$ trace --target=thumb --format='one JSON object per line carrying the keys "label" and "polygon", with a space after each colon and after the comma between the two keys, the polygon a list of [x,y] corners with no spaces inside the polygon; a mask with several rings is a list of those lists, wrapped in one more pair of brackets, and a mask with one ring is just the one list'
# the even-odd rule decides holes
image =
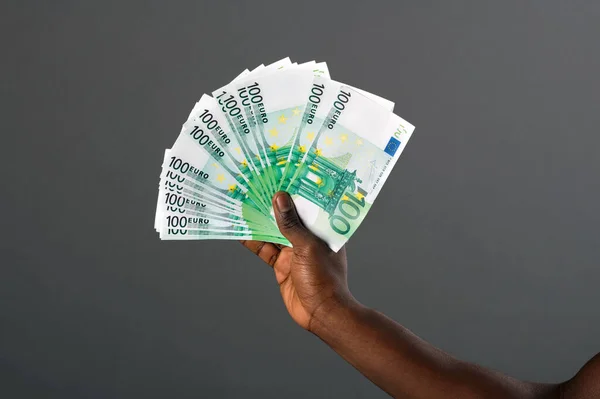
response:
{"label": "thumb", "polygon": [[273,198],[273,204],[274,212],[279,229],[284,236],[291,242],[294,247],[306,245],[313,237],[313,235],[303,224],[299,217],[295,206],[291,198],[288,193],[280,191],[275,194]]}

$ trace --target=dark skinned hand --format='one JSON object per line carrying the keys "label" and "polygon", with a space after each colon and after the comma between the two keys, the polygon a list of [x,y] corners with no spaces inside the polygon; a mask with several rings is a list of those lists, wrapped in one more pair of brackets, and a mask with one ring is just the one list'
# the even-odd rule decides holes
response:
{"label": "dark skinned hand", "polygon": [[282,298],[289,313],[295,322],[305,329],[311,331],[311,325],[317,317],[329,307],[338,305],[347,301],[352,298],[347,286],[347,265],[345,247],[336,253],[331,250],[326,243],[309,231],[303,224],[298,215],[292,200],[286,192],[277,192],[273,198],[273,207],[278,226],[281,232],[292,244],[293,248],[271,243],[259,241],[241,241],[244,245],[274,269],[276,280],[279,285]]}

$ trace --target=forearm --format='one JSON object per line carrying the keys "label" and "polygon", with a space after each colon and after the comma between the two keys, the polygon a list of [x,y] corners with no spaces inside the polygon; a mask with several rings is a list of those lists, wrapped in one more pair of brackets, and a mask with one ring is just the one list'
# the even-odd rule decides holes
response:
{"label": "forearm", "polygon": [[422,340],[406,329],[380,313],[365,307],[353,300],[345,300],[320,308],[310,329],[340,355],[378,386],[396,398],[503,398],[559,398],[558,386],[528,383],[467,363],[459,361]]}

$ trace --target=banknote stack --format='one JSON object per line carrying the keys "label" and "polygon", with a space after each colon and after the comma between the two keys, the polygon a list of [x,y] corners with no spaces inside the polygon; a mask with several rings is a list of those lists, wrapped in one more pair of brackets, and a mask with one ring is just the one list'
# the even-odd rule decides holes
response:
{"label": "banknote stack", "polygon": [[271,203],[272,196],[279,191],[286,191],[291,195],[301,218],[307,228],[327,242],[334,251],[338,251],[356,230],[369,210],[412,134],[414,126],[393,113],[394,103],[375,95],[331,79],[326,63],[313,61],[297,64],[287,58],[268,65],[262,65],[251,71],[246,70],[229,83],[208,95],[204,94],[193,108],[173,146],[165,151],[161,174],[155,221],[155,228],[163,240],[217,239],[256,240],[291,245],[277,228]]}

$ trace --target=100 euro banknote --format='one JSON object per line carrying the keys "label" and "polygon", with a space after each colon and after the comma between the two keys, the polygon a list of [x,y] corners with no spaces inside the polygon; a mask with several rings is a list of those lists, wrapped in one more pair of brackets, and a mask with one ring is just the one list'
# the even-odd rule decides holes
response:
{"label": "100 euro banknote", "polygon": [[343,86],[339,91],[333,104],[309,148],[305,149],[287,190],[292,195],[300,216],[307,227],[325,241],[336,251],[340,249],[361,223],[380,191],[391,170],[404,149],[414,130],[414,126],[392,113],[385,107],[366,97],[353,88]]}

